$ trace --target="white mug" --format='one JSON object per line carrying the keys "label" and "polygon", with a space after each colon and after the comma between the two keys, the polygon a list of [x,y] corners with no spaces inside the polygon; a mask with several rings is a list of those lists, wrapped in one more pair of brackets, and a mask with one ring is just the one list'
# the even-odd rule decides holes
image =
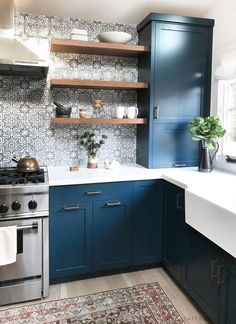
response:
{"label": "white mug", "polygon": [[114,108],[114,117],[120,119],[124,118],[125,112],[125,107],[121,106],[117,106],[119,107]]}
{"label": "white mug", "polygon": [[138,108],[133,106],[129,107],[126,109],[127,118],[137,118],[138,114]]}

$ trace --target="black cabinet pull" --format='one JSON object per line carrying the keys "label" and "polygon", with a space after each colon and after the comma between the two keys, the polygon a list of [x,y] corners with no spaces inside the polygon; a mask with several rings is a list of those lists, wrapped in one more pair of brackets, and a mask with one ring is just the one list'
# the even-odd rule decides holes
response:
{"label": "black cabinet pull", "polygon": [[182,209],[181,199],[182,197],[182,193],[178,193],[180,194],[176,194],[176,209],[179,209],[177,210]]}
{"label": "black cabinet pull", "polygon": [[111,207],[120,206],[121,204],[121,202],[117,201],[113,202],[108,202],[104,205],[107,207]]}
{"label": "black cabinet pull", "polygon": [[99,195],[103,192],[99,191],[88,191],[87,190],[86,195]]}
{"label": "black cabinet pull", "polygon": [[211,280],[215,280],[213,279],[217,278],[217,271],[216,273],[215,268],[216,264],[217,266],[218,260],[212,260],[211,263],[211,277],[210,275]]}
{"label": "black cabinet pull", "polygon": [[154,119],[158,119],[160,114],[160,108],[161,107],[157,106],[155,107],[154,108]]}
{"label": "black cabinet pull", "polygon": [[217,284],[219,288],[220,286],[220,285],[224,284],[224,265],[218,265],[217,272]]}

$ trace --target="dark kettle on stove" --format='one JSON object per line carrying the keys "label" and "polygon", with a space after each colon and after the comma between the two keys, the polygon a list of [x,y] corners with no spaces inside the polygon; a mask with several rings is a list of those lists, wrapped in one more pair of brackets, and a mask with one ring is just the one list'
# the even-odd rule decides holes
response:
{"label": "dark kettle on stove", "polygon": [[13,156],[12,161],[16,162],[17,163],[16,170],[20,172],[34,172],[39,170],[39,165],[37,160],[36,159],[36,158],[30,156],[26,156],[18,160],[14,157]]}

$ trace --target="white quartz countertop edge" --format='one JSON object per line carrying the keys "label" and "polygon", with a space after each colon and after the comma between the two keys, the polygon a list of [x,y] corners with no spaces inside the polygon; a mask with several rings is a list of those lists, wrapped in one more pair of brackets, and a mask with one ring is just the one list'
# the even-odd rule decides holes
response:
{"label": "white quartz countertop edge", "polygon": [[[82,184],[103,183],[110,182],[133,181],[143,180],[160,179],[164,179],[173,183],[185,189],[187,186],[185,182],[179,180],[180,175],[177,169],[148,169],[136,164],[132,164],[130,165],[123,165],[118,168],[114,170],[108,170],[104,168],[92,169],[88,169],[83,167],[78,171],[69,171],[69,167],[65,166],[48,166],[49,182],[49,186],[57,186]],[[194,168],[184,168],[186,173],[186,170],[194,170]],[[168,173],[172,174],[173,176],[171,177]],[[175,175],[177,177],[173,177]]]}

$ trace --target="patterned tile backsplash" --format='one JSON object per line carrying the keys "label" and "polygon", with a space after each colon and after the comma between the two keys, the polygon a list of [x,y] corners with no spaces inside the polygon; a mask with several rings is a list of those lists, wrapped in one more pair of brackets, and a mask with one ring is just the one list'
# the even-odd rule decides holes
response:
{"label": "patterned tile backsplash", "polygon": [[13,156],[21,157],[28,153],[36,157],[41,165],[67,165],[76,164],[85,165],[87,161],[86,152],[79,145],[79,135],[88,130],[93,130],[97,135],[106,134],[109,138],[97,154],[101,165],[107,159],[115,159],[122,163],[130,163],[135,162],[136,143],[136,126],[130,125],[79,125],[75,126],[50,124],[50,118],[55,116],[55,108],[53,100],[72,107],[72,117],[78,117],[80,108],[85,108],[89,115],[93,114],[92,99],[102,99],[105,109],[103,117],[111,116],[113,108],[120,105],[125,106],[136,105],[136,91],[130,91],[75,89],[58,89],[50,90],[50,78],[81,78],[128,81],[137,81],[137,58],[109,57],[86,55],[62,54],[57,53],[49,55],[49,42],[51,38],[69,38],[71,28],[88,29],[89,40],[96,40],[96,36],[101,32],[113,30],[130,32],[132,36],[131,43],[137,43],[136,26],[106,23],[67,18],[40,16],[22,13],[15,16],[15,35],[29,46],[37,46],[39,53],[49,57],[50,65],[47,79],[39,79],[31,77],[0,76],[0,166],[10,166],[15,164],[11,160]]}

